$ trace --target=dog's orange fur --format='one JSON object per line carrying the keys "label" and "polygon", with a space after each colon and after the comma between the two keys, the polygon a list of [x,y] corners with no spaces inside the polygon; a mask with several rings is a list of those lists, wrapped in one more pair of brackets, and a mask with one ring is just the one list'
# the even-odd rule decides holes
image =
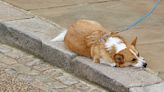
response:
{"label": "dog's orange fur", "polygon": [[[128,48],[135,48],[136,40],[136,39],[130,44],[129,44],[121,37],[117,35],[116,34],[118,33],[114,33],[106,30],[103,26],[98,23],[94,21],[86,20],[78,20],[78,21],[71,25],[66,34],[64,40],[65,45],[72,51],[80,55],[93,58],[94,62],[96,63],[100,63],[100,58],[104,58],[105,59],[110,63],[116,63],[118,67],[119,66],[122,67],[127,66],[133,63],[136,63],[136,61],[131,62],[131,61],[134,57],[134,55],[133,55],[129,52]],[[105,41],[106,43],[107,38],[111,36],[114,36],[119,38],[123,40],[124,43],[128,46],[127,48],[123,50],[118,53],[117,54],[115,48],[113,45],[112,50],[109,51],[105,48],[104,43]],[[136,53],[138,53],[137,51]]]}

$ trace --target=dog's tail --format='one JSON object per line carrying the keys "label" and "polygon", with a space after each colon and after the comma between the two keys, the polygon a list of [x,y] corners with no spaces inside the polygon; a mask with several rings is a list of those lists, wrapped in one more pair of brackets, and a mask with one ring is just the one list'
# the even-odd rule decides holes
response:
{"label": "dog's tail", "polygon": [[62,32],[57,36],[50,41],[56,42],[60,42],[64,41],[64,38],[66,34],[67,30],[66,30]]}

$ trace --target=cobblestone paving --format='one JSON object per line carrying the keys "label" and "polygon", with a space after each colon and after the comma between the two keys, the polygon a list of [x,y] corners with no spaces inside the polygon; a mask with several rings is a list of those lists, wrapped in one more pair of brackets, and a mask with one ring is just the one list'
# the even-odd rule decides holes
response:
{"label": "cobblestone paving", "polygon": [[56,67],[52,66],[45,62],[40,59],[37,58],[32,55],[28,54],[17,49],[0,43],[0,92],[107,92],[106,90],[98,86],[85,81],[75,77],[68,73],[67,73],[60,69]]}

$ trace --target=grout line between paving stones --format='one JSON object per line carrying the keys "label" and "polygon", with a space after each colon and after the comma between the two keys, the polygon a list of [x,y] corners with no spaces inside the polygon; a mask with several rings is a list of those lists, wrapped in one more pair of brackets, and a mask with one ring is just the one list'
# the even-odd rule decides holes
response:
{"label": "grout line between paving stones", "polygon": [[140,43],[137,45],[144,45],[157,44],[164,43],[164,41],[160,41],[156,42],[150,42]]}
{"label": "grout line between paving stones", "polygon": [[28,17],[26,18],[22,18],[18,19],[20,18],[16,19],[8,20],[2,21],[5,22],[10,22],[18,20],[23,20],[35,18],[35,16],[30,17],[28,19]]}
{"label": "grout line between paving stones", "polygon": [[130,88],[139,87],[146,87],[151,86],[162,83],[164,81],[161,81],[156,83],[144,85],[145,86],[137,86],[129,87],[130,90]]}
{"label": "grout line between paving stones", "polygon": [[47,9],[58,8],[67,7],[76,6],[78,4],[72,4],[68,5],[56,6],[52,7],[54,6],[50,7],[42,8],[31,9],[27,9],[27,11],[39,10],[43,9]]}
{"label": "grout line between paving stones", "polygon": [[98,4],[102,3],[111,2],[109,0],[106,0],[102,1],[92,2],[88,2],[88,4]]}

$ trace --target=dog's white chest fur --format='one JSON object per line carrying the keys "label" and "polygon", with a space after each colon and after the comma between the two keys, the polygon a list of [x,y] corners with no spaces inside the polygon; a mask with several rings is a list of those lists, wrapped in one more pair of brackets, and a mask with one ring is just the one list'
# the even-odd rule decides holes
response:
{"label": "dog's white chest fur", "polygon": [[116,48],[116,53],[117,53],[122,50],[126,48],[127,48],[125,44],[122,40],[117,37],[109,37],[106,42],[105,45],[106,48],[108,48],[108,50],[111,50],[113,46]]}

